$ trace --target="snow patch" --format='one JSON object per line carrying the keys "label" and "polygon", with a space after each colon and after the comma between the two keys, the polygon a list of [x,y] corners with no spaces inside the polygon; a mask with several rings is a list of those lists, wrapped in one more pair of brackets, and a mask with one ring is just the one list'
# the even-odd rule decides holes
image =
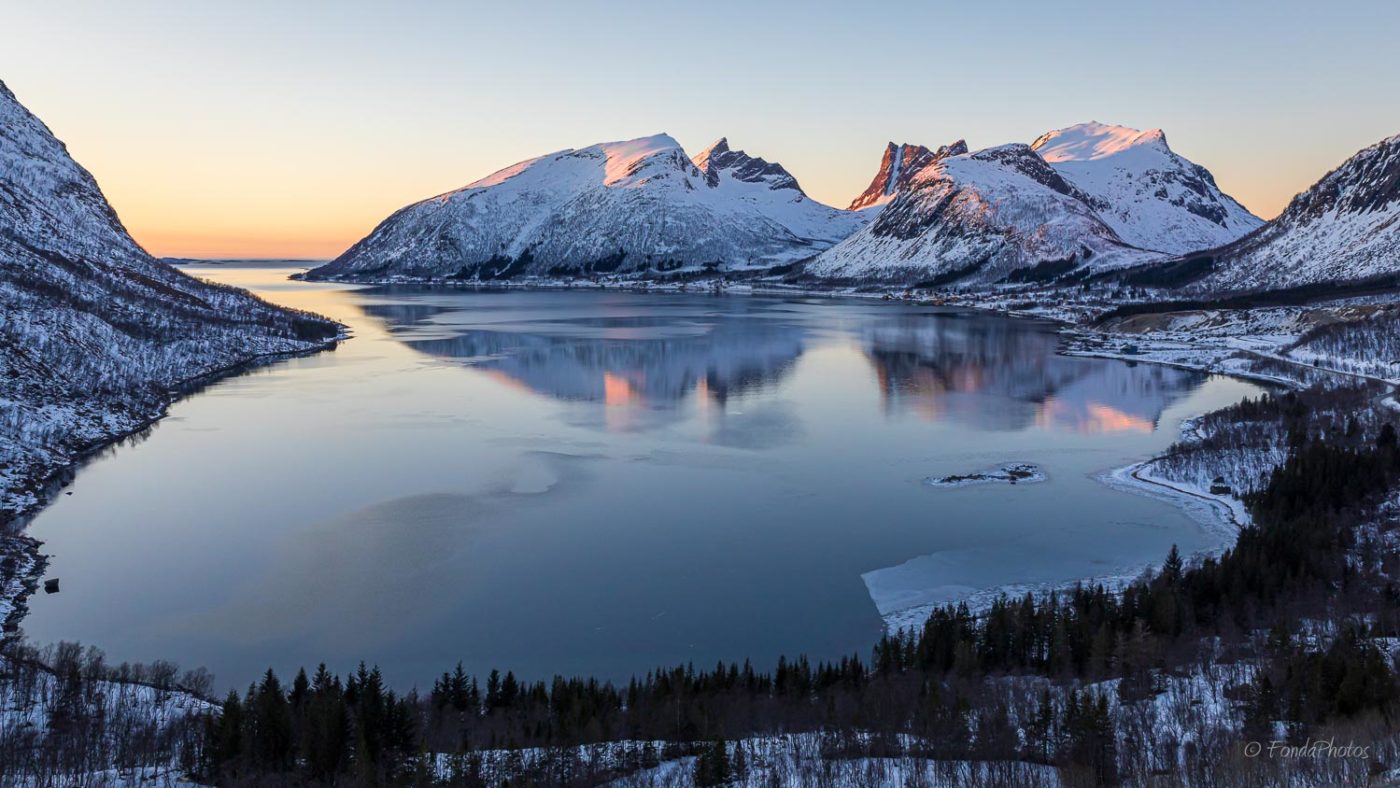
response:
{"label": "snow patch", "polygon": [[929,477],[923,481],[928,486],[942,488],[952,488],[994,483],[1002,483],[1014,485],[1018,483],[1031,484],[1047,481],[1048,477],[1040,466],[1030,463],[1008,463],[1001,466],[963,475],[951,475],[940,477]]}

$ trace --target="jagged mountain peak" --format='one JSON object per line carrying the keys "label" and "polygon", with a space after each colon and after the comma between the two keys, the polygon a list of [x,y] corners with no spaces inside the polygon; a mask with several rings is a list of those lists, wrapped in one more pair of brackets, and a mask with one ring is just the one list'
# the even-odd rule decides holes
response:
{"label": "jagged mountain peak", "polygon": [[861,210],[880,207],[892,201],[901,190],[907,188],[917,174],[931,163],[952,156],[966,154],[968,149],[964,140],[958,140],[933,151],[923,145],[900,144],[890,141],[885,148],[880,165],[870,185],[850,203],[847,210]]}
{"label": "jagged mountain peak", "polygon": [[1129,127],[1090,121],[1045,133],[1032,143],[1030,147],[1051,164],[1066,161],[1092,161],[1111,157],[1138,150],[1149,149],[1159,153],[1171,153],[1163,130],[1155,128],[1144,131]]}
{"label": "jagged mountain peak", "polygon": [[766,183],[770,189],[789,189],[801,193],[801,189],[796,179],[779,163],[748,155],[745,151],[732,149],[726,137],[722,137],[693,158],[692,162],[704,177],[707,185],[712,188],[719,187],[722,173],[727,173],[736,180],[752,183]]}
{"label": "jagged mountain peak", "polygon": [[730,151],[730,147],[727,137],[723,136],[692,158],[692,162],[700,169],[704,171],[711,156],[716,155],[721,155]]}
{"label": "jagged mountain peak", "polygon": [[958,139],[952,143],[940,147],[935,153],[936,158],[944,158],[952,156],[963,155],[968,153],[968,147],[966,141],[962,139]]}

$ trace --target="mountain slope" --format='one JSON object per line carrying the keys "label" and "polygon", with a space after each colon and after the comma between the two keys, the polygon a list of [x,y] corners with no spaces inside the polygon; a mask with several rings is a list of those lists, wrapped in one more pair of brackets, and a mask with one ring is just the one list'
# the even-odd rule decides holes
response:
{"label": "mountain slope", "polygon": [[1086,196],[1100,218],[1126,243],[1140,248],[1176,254],[1227,244],[1260,226],[1264,222],[1219,190],[1210,172],[1171,151],[1160,128],[1145,131],[1090,122],[1046,133],[1030,146],[1060,174]]}
{"label": "mountain slope", "polygon": [[950,145],[942,146],[935,152],[921,145],[888,143],[879,168],[871,183],[866,190],[856,197],[847,208],[852,211],[881,207],[892,201],[897,194],[907,189],[917,174],[934,161],[950,156],[967,153],[966,143],[960,140]]}
{"label": "mountain slope", "polygon": [[675,140],[664,134],[561,152],[522,162],[461,189],[402,208],[336,260],[307,274],[312,278],[429,278],[500,279],[524,274],[550,276],[616,272],[637,275],[681,269],[767,267],[811,256],[853,231],[863,218],[810,200],[783,167],[732,149],[723,138],[692,161]]}
{"label": "mountain slope", "polygon": [[1199,256],[1209,262],[1213,271],[1193,288],[1206,291],[1228,291],[1283,288],[1317,283],[1354,281],[1377,276],[1400,274],[1400,134],[1361,150],[1307,190],[1297,195],[1280,215],[1255,232],[1231,244]]}
{"label": "mountain slope", "polygon": [[38,503],[38,483],[86,448],[138,428],[163,410],[172,390],[185,381],[266,355],[315,349],[334,336],[338,327],[324,320],[274,307],[238,290],[200,282],[152,259],[128,234],[89,173],[70,158],[64,145],[0,83],[0,523]]}
{"label": "mountain slope", "polygon": [[1087,263],[1099,268],[1143,263],[1153,255],[1125,244],[1091,207],[1089,197],[1071,185],[1025,144],[1014,144],[936,159],[919,171],[872,222],[807,265],[806,272],[820,278],[901,284],[959,284],[991,283],[1017,277],[1057,276]]}

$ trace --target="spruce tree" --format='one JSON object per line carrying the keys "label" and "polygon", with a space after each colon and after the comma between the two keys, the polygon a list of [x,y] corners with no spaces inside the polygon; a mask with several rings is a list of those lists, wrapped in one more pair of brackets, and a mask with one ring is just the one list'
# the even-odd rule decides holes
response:
{"label": "spruce tree", "polygon": [[237,692],[231,689],[224,702],[214,733],[214,750],[213,759],[215,776],[230,771],[243,754],[243,707]]}

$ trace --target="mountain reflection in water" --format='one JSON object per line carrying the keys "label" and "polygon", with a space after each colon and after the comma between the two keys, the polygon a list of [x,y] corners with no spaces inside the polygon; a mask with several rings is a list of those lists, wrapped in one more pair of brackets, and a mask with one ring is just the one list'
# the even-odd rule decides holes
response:
{"label": "mountain reflection in water", "polygon": [[637,313],[635,304],[613,316],[581,315],[519,321],[494,309],[481,315],[458,304],[387,301],[403,289],[384,288],[369,296],[365,312],[384,321],[394,336],[416,351],[472,366],[505,383],[560,400],[593,403],[632,414],[605,413],[600,423],[611,429],[640,429],[667,423],[687,399],[722,409],[733,395],[778,387],[807,349],[832,344],[854,344],[868,358],[886,413],[910,411],[931,421],[956,420],[988,430],[1053,429],[1083,432],[1153,431],[1162,412],[1203,380],[1199,373],[1159,366],[1091,363],[1057,354],[1059,339],[1048,327],[1022,321],[939,312],[943,319],[931,320],[929,308],[858,321],[826,319],[839,307],[824,303],[809,304],[813,311],[793,307],[803,302],[748,297],[743,308],[705,309],[705,295]]}

